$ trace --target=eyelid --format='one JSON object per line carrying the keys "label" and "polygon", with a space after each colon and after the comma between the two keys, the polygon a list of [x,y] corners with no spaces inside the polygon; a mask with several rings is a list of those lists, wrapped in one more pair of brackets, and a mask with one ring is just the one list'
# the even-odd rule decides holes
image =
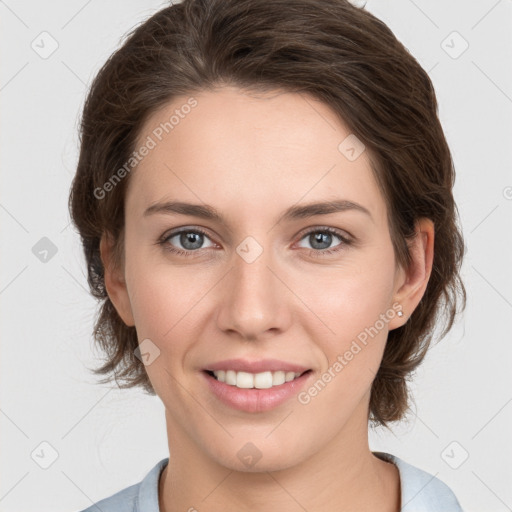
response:
{"label": "eyelid", "polygon": [[[184,232],[194,232],[199,233],[203,235],[208,238],[211,242],[217,245],[213,238],[206,229],[198,226],[182,226],[184,227],[175,228],[167,231],[159,238],[158,243],[164,243],[168,240]],[[192,252],[198,252],[197,250]]]}
{"label": "eyelid", "polygon": [[[325,232],[330,233],[340,238],[341,243],[334,248],[319,250],[303,248],[313,253],[318,253],[320,256],[322,253],[327,254],[338,251],[337,247],[353,245],[356,239],[349,233],[343,230],[329,226],[316,225],[306,228],[294,237],[299,242],[311,233],[320,232]],[[168,240],[184,232],[193,232],[200,233],[211,241],[214,246],[219,246],[210,235],[206,229],[199,226],[182,226],[165,232],[159,239],[157,243],[163,246],[167,244]],[[185,250],[173,247],[172,249],[167,248],[170,252],[190,255],[201,252],[203,250],[213,248],[209,247],[193,250]]]}
{"label": "eyelid", "polygon": [[353,241],[355,237],[345,230],[343,230],[329,226],[319,226],[314,226],[307,228],[299,234],[299,238],[301,239],[305,236],[311,233],[318,232],[328,232],[340,237],[346,242]]}
{"label": "eyelid", "polygon": [[[324,225],[317,225],[306,228],[297,235],[294,236],[295,239],[298,235],[301,238],[312,232],[323,231],[328,231],[350,240],[354,239],[353,235],[347,231],[342,229]],[[195,225],[185,226],[171,229],[165,232],[159,239],[166,239],[170,237],[180,233],[184,231],[197,231],[212,239],[212,237],[209,233],[207,228]]]}

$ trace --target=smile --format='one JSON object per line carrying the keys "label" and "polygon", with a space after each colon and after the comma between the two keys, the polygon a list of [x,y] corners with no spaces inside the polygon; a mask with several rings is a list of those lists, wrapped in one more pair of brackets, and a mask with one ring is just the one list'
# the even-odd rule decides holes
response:
{"label": "smile", "polygon": [[302,375],[301,373],[290,371],[266,371],[258,373],[251,373],[242,371],[226,370],[219,370],[217,371],[209,372],[220,382],[243,389],[249,389],[253,388],[260,389],[266,389],[284,384],[286,382],[290,382]]}
{"label": "smile", "polygon": [[221,402],[228,407],[251,413],[262,413],[278,407],[297,395],[314,377],[312,370],[306,370],[301,373],[281,370],[271,371],[261,371],[254,373],[244,371],[224,370],[203,370],[201,373],[210,392]]}

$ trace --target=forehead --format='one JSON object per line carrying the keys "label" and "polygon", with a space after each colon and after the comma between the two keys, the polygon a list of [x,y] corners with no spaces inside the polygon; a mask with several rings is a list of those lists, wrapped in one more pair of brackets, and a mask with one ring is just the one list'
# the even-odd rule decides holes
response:
{"label": "forehead", "polygon": [[385,217],[385,205],[371,170],[368,152],[333,111],[325,104],[308,95],[288,92],[251,93],[232,87],[225,87],[217,90],[176,97],[147,120],[139,135],[136,147],[151,146],[132,173],[126,200],[130,207],[140,213],[153,203],[162,199],[214,204],[218,210],[228,210],[231,206],[241,211],[261,212],[271,209],[277,213],[295,203],[342,198],[364,204],[376,219]]}

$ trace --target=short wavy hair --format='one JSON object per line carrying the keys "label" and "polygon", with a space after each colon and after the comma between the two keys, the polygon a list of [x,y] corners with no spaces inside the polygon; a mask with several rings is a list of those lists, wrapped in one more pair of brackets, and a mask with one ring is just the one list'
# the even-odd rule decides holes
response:
{"label": "short wavy hair", "polygon": [[411,260],[407,242],[415,235],[415,220],[425,217],[434,221],[435,247],[432,272],[422,300],[404,325],[389,332],[383,359],[372,384],[368,418],[377,426],[401,419],[409,409],[408,379],[422,361],[434,337],[434,328],[441,326],[440,339],[453,325],[458,305],[466,306],[466,291],[459,273],[465,248],[452,191],[455,175],[452,157],[438,117],[438,106],[433,84],[423,68],[383,22],[365,10],[343,0],[186,0],[161,9],[127,35],[121,47],[111,55],[95,77],[86,98],[81,119],[79,159],[69,198],[70,214],[82,240],[91,292],[100,302],[93,335],[103,354],[102,366],[91,371],[104,376],[102,384],[114,380],[120,388],[140,386],[149,394],[155,394],[142,362],[133,354],[138,345],[136,328],[125,325],[107,295],[99,246],[103,232],[114,236],[117,263],[123,257],[124,200],[129,174],[100,198],[98,192],[129,159],[145,120],[178,96],[213,90],[225,84],[247,90],[306,93],[330,107],[368,149],[373,173],[387,205],[389,229],[397,263],[407,268]]}

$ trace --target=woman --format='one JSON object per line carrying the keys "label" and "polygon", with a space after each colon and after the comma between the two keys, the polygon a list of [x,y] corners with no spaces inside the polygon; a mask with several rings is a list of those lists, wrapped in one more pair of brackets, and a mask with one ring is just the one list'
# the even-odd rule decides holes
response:
{"label": "woman", "polygon": [[424,359],[434,328],[443,323],[443,335],[450,329],[465,292],[459,273],[464,247],[452,192],[455,169],[438,117],[435,93],[428,75],[381,21],[344,0],[187,0],[160,11],[139,27],[101,69],[88,96],[82,117],[80,158],[70,197],[71,214],[82,238],[92,293],[103,302],[94,333],[107,358],[98,372],[126,387],[139,386],[160,397],[165,407],[170,457],[159,461],[142,481],[96,503],[102,511],[174,512],[182,510],[461,511],[456,495],[440,480],[389,453],[369,450],[368,424],[388,426],[404,417],[409,401],[406,379]]}

